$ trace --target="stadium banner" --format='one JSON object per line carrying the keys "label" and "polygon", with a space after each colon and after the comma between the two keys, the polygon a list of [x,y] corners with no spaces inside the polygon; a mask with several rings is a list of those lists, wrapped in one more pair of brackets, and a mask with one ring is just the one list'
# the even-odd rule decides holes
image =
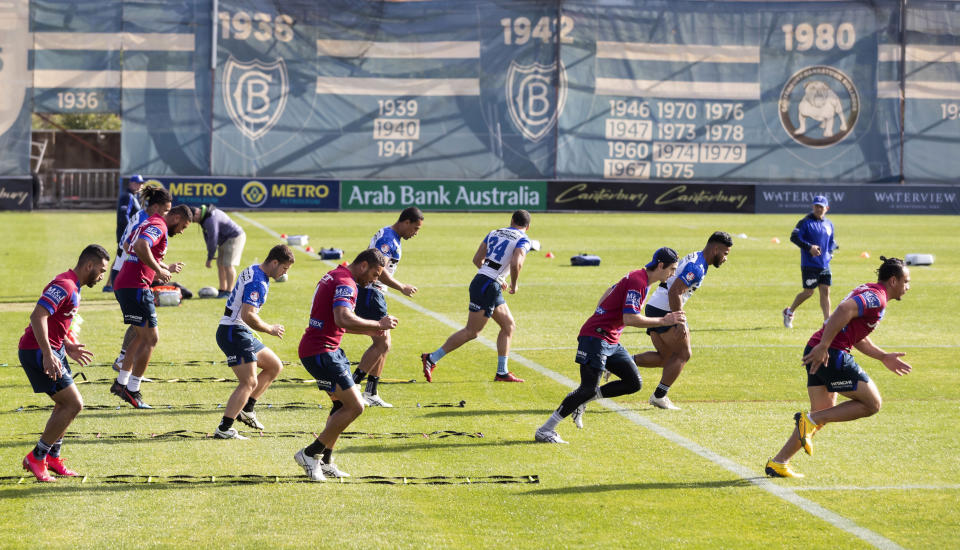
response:
{"label": "stadium banner", "polygon": [[[258,176],[411,179],[544,179],[554,174],[557,100],[556,32],[557,3],[525,0],[515,2],[440,0],[428,2],[358,2],[351,0],[309,2],[250,0],[220,0],[217,5],[217,42],[214,105],[212,173],[241,176]],[[545,22],[534,37],[528,27],[522,40],[504,30],[507,19],[529,27],[530,22]]]}
{"label": "stadium banner", "polygon": [[892,0],[865,2],[722,2],[651,0],[564,0],[561,7],[571,29],[560,46],[560,66],[565,68],[567,103],[559,122],[557,179],[872,182],[897,181],[900,173],[900,127],[898,67],[900,1]]}
{"label": "stadium banner", "polygon": [[31,123],[29,94],[32,85],[28,62],[30,37],[29,26],[30,0],[11,0],[0,2],[0,176],[21,176],[30,174],[30,141]]}
{"label": "stadium banner", "polygon": [[943,1],[911,0],[907,5],[906,13],[904,91],[905,100],[904,157],[903,177],[907,183],[924,182],[954,183],[960,171],[960,157],[957,153],[960,142],[960,34],[956,31],[960,25],[960,3]]}
{"label": "stadium banner", "polygon": [[340,192],[340,210],[385,210],[400,209],[410,206],[417,206],[423,210],[444,211],[512,211],[518,209],[533,211],[545,211],[547,207],[547,181],[502,181],[498,182],[476,181],[342,181]]}
{"label": "stadium banner", "polygon": [[814,195],[823,195],[828,198],[831,214],[960,214],[960,186],[910,185],[832,185],[828,186],[794,185],[758,185],[756,192],[756,213],[792,213],[801,214],[811,210]]}
{"label": "stadium banner", "polygon": [[23,210],[28,211],[33,209],[33,181],[31,177],[21,178],[6,178],[0,177],[0,211],[9,210]]}
{"label": "stadium banner", "polygon": [[161,183],[170,191],[174,204],[187,204],[193,206],[204,204],[212,204],[221,208],[236,209],[303,210],[337,210],[339,206],[339,182],[333,180],[220,178],[202,177],[154,177],[147,180]]}
{"label": "stadium banner", "polygon": [[122,148],[121,169],[124,174],[147,173],[155,175],[197,175],[210,173],[211,109],[211,72],[212,0],[196,0],[191,2],[123,2],[122,18],[124,42],[122,84]]}
{"label": "stadium banner", "polygon": [[755,186],[751,184],[711,184],[667,182],[634,183],[628,182],[601,182],[589,181],[573,182],[551,181],[548,185],[548,209],[552,211],[584,210],[588,211],[707,212],[754,213]]}

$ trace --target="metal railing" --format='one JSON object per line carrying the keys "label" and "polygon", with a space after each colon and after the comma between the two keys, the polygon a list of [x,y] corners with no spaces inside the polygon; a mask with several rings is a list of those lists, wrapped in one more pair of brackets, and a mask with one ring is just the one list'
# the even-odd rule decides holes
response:
{"label": "metal railing", "polygon": [[43,202],[55,208],[79,207],[84,208],[102,208],[112,206],[117,199],[120,175],[119,170],[99,169],[61,169],[54,171],[51,196],[47,196]]}

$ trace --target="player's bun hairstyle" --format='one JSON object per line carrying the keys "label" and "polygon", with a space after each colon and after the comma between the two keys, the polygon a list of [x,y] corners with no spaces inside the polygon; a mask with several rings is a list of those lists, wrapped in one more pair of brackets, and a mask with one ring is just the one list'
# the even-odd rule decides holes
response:
{"label": "player's bun hairstyle", "polygon": [[733,243],[732,237],[729,233],[721,231],[715,231],[709,238],[707,242],[708,245],[712,243],[719,243],[725,245],[723,246],[732,247]]}
{"label": "player's bun hairstyle", "polygon": [[161,185],[144,185],[141,189],[140,194],[144,208],[154,204],[162,204],[172,202],[172,195]]}
{"label": "player's bun hairstyle", "polygon": [[169,211],[169,214],[174,214],[186,219],[192,221],[193,217],[193,213],[191,209],[187,205],[181,204],[174,207]]}
{"label": "player's bun hairstyle", "polygon": [[87,262],[94,261],[101,261],[105,260],[109,261],[110,257],[109,253],[101,246],[97,244],[90,244],[81,252],[77,264],[81,265]]}
{"label": "player's bun hairstyle", "polygon": [[512,215],[511,221],[512,225],[520,227],[529,227],[531,218],[530,212],[521,209],[514,212]]}
{"label": "player's bun hairstyle", "polygon": [[881,266],[877,269],[878,278],[878,282],[886,281],[892,277],[903,278],[903,269],[905,265],[903,260],[898,258],[887,258],[881,255],[880,258],[882,262]]}
{"label": "player's bun hairstyle", "polygon": [[415,206],[411,206],[404,209],[401,213],[398,219],[398,223],[401,223],[405,221],[414,222],[420,221],[424,219],[424,216],[422,212],[419,208]]}
{"label": "player's bun hairstyle", "polygon": [[386,258],[379,250],[372,248],[360,252],[357,257],[354,259],[353,264],[358,264],[365,261],[369,266],[378,265],[382,267],[386,267]]}
{"label": "player's bun hairstyle", "polygon": [[280,244],[273,247],[266,258],[265,262],[269,262],[276,259],[280,264],[293,264],[295,260],[294,252],[286,245]]}

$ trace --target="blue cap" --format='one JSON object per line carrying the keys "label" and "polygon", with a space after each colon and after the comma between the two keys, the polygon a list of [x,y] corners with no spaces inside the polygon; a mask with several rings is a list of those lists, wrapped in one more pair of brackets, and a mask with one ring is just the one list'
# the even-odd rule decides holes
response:
{"label": "blue cap", "polygon": [[143,177],[139,174],[135,174],[130,177],[129,181],[133,183],[144,183],[144,181]]}
{"label": "blue cap", "polygon": [[668,247],[661,247],[654,252],[651,262],[648,263],[644,266],[648,269],[656,269],[659,263],[663,263],[665,265],[670,265],[676,263],[678,260],[678,255],[676,251]]}
{"label": "blue cap", "polygon": [[827,197],[823,195],[816,195],[813,200],[813,205],[818,205],[826,207],[829,207],[829,205]]}

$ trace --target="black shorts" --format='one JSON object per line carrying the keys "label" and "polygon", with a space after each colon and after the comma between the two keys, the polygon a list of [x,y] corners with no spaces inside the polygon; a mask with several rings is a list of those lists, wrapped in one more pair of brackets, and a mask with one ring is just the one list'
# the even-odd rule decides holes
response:
{"label": "black shorts", "polygon": [[337,350],[306,357],[299,358],[306,369],[315,379],[318,387],[321,391],[332,393],[338,389],[345,390],[355,385],[350,370],[350,364],[341,348]]}
{"label": "black shorts", "polygon": [[[671,312],[665,311],[659,308],[646,304],[644,311],[644,315],[647,317],[662,318]],[[647,334],[656,333],[665,333],[677,325],[649,327],[646,330]]]}
{"label": "black shorts", "polygon": [[[826,386],[829,392],[850,392],[856,390],[859,382],[869,383],[871,379],[867,374],[856,362],[852,355],[846,351],[830,348],[828,352],[828,360],[826,364],[821,366],[813,375],[809,375],[810,365],[804,365],[808,373],[807,382],[807,387],[820,386]],[[812,348],[809,344],[804,350],[803,355],[806,356]]]}
{"label": "black shorts", "polygon": [[228,366],[233,367],[243,364],[256,362],[258,353],[266,347],[253,333],[250,329],[244,326],[219,324],[216,334],[217,344],[226,356]]}
{"label": "black shorts", "polygon": [[483,311],[485,316],[490,318],[496,308],[500,305],[505,303],[500,283],[496,280],[484,275],[477,274],[472,281],[469,288],[470,299],[469,310],[472,312]]}
{"label": "black shorts", "polygon": [[125,324],[146,327],[158,327],[158,321],[154,300],[154,294],[150,288],[122,288],[120,289],[114,289],[115,296],[120,305]]}
{"label": "black shorts", "polygon": [[832,281],[832,276],[829,267],[825,268],[815,267],[817,266],[801,266],[802,276],[802,284],[804,289],[812,289],[820,285],[830,286]]}
{"label": "black shorts", "polygon": [[578,348],[576,353],[575,362],[579,364],[589,366],[600,371],[607,370],[621,372],[622,369],[630,369],[636,372],[637,368],[631,356],[621,344],[610,344],[601,338],[589,336],[578,336]]}
{"label": "black shorts", "polygon": [[19,350],[19,359],[35,393],[45,393],[51,396],[74,383],[71,370],[65,352],[65,346],[58,350],[54,349],[52,354],[60,360],[62,371],[61,377],[56,380],[51,379],[43,370],[43,358],[41,349],[31,350]]}
{"label": "black shorts", "polygon": [[387,305],[385,299],[384,294],[378,290],[364,287],[359,289],[354,312],[360,317],[364,319],[378,321],[387,315]]}

